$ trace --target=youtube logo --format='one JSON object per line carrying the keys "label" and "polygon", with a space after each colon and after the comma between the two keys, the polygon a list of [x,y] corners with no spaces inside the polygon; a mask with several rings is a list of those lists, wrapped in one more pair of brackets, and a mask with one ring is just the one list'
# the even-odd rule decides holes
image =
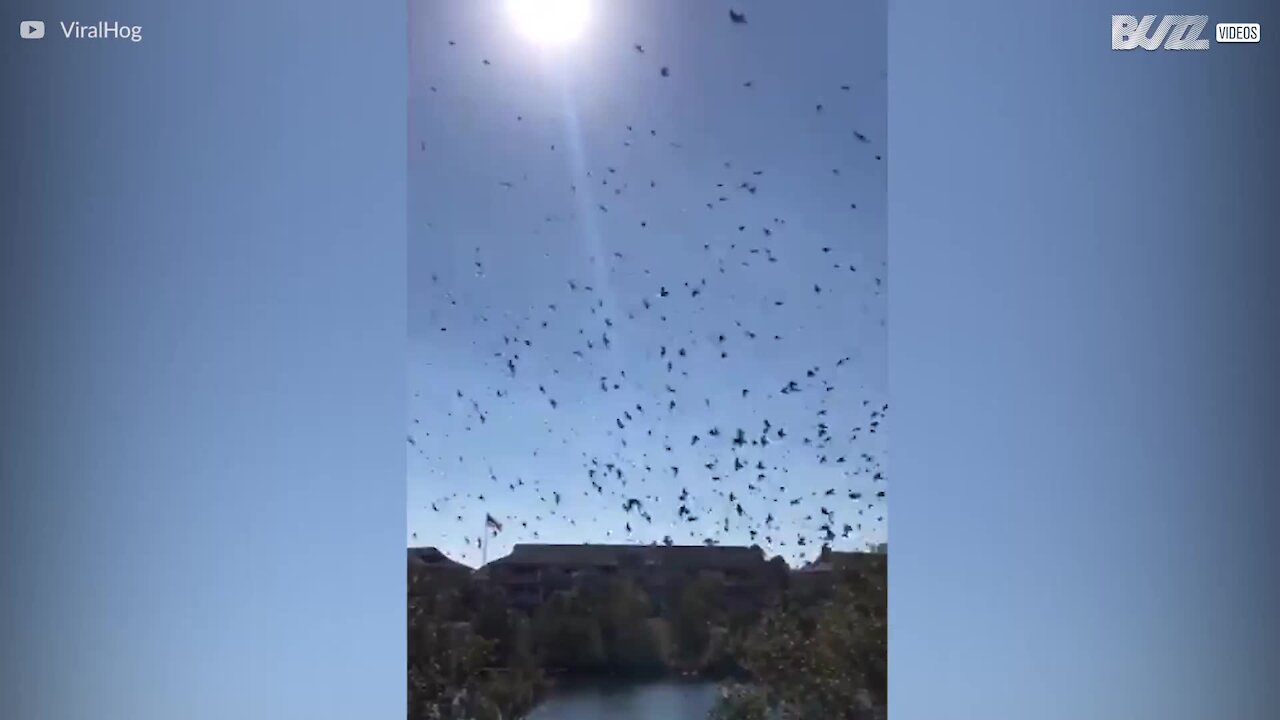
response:
{"label": "youtube logo", "polygon": [[45,35],[45,25],[43,21],[33,20],[29,20],[20,22],[20,36],[24,39],[42,39]]}

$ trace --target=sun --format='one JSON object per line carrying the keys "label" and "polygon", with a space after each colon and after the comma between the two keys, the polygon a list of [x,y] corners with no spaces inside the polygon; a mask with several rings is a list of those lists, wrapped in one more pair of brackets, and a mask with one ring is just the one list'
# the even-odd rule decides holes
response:
{"label": "sun", "polygon": [[507,0],[507,7],[518,32],[534,43],[548,47],[567,45],[578,38],[586,27],[589,16],[589,0]]}

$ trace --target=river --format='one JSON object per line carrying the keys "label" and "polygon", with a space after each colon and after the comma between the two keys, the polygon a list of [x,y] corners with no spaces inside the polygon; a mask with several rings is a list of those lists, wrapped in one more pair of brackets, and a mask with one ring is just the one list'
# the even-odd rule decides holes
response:
{"label": "river", "polygon": [[571,684],[558,688],[540,705],[529,714],[528,720],[704,720],[715,703],[717,696],[717,684],[706,681],[660,681],[648,683],[633,683],[587,682]]}

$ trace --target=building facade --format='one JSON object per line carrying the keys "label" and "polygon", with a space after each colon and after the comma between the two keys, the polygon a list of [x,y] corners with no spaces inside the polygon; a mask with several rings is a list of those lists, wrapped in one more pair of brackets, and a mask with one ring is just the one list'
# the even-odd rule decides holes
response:
{"label": "building facade", "polygon": [[502,588],[512,606],[528,611],[537,607],[557,592],[580,586],[602,585],[614,578],[623,578],[634,583],[662,605],[669,603],[689,583],[702,579],[712,579],[725,589],[725,598],[745,608],[767,602],[786,582],[785,566],[767,560],[759,546],[573,545],[517,544],[510,555],[492,561],[477,572],[477,578]]}
{"label": "building facade", "polygon": [[463,587],[469,583],[472,573],[472,568],[450,559],[435,547],[408,548],[408,593],[410,597],[432,594],[443,585]]}
{"label": "building facade", "polygon": [[816,559],[802,567],[791,571],[789,587],[797,597],[810,597],[820,596],[830,592],[835,585],[838,573],[843,572],[877,575],[885,572],[887,560],[887,547],[885,552],[844,552],[831,550],[828,546],[824,546]]}

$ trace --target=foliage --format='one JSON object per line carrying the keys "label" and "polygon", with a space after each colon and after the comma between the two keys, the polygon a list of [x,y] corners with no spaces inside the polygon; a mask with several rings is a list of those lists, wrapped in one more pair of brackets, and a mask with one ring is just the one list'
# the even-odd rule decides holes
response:
{"label": "foliage", "polygon": [[604,641],[598,622],[588,613],[583,612],[583,599],[572,592],[562,592],[554,595],[537,610],[533,619],[534,646],[544,667],[573,672],[595,672],[603,667],[607,659]]}
{"label": "foliage", "polygon": [[838,573],[834,590],[816,605],[797,605],[773,610],[746,636],[738,651],[742,663],[780,705],[785,718],[847,720],[867,718],[872,707],[884,706],[887,688],[887,638],[885,578],[881,567],[860,571],[846,569]]}
{"label": "foliage", "polygon": [[471,606],[475,609],[468,618],[477,634],[491,643],[491,652],[488,659],[491,665],[505,667],[509,662],[514,651],[512,644],[515,639],[515,619],[504,594],[500,589],[481,584],[472,591]]}
{"label": "foliage", "polygon": [[457,718],[518,717],[532,707],[547,687],[546,673],[622,675],[640,677],[690,670],[718,677],[736,676],[750,680],[750,685],[728,685],[712,716],[716,720],[756,720],[768,717],[789,720],[863,720],[871,708],[884,706],[886,690],[886,574],[883,560],[838,569],[815,587],[791,593],[761,614],[730,597],[720,579],[700,576],[668,587],[666,593],[653,596],[635,582],[619,579],[575,584],[553,594],[529,616],[512,609],[503,593],[483,582],[462,586],[442,585],[409,598],[409,715],[415,719],[450,720]]}
{"label": "foliage", "polygon": [[660,674],[667,668],[659,640],[651,624],[652,602],[644,591],[628,581],[616,581],[599,588],[588,589],[580,588],[556,594],[535,612],[532,622],[533,645],[545,667],[576,673],[617,673],[635,676]]}
{"label": "foliage", "polygon": [[610,667],[622,673],[630,675],[650,675],[662,673],[665,669],[665,662],[659,641],[650,622],[653,608],[648,594],[634,584],[626,581],[619,581],[610,584],[601,600],[597,613]]}
{"label": "foliage", "polygon": [[687,584],[680,592],[674,608],[672,622],[677,654],[680,660],[687,663],[696,663],[706,654],[711,640],[713,626],[724,623],[725,617],[723,595],[723,586],[712,578],[698,578]]}
{"label": "foliage", "polygon": [[768,720],[770,709],[766,692],[756,686],[735,684],[722,687],[721,694],[716,705],[709,714],[708,720]]}
{"label": "foliage", "polygon": [[[471,719],[510,717],[531,707],[545,686],[542,670],[529,649],[527,629],[510,615],[499,597],[486,600],[477,596],[466,598],[452,591],[442,591],[437,596],[415,597],[410,604],[408,623],[408,717],[434,720]],[[471,612],[473,621],[458,621],[456,617]],[[478,601],[478,606],[469,606],[466,600]],[[501,659],[504,663],[495,667],[495,659]]]}
{"label": "foliage", "polygon": [[447,621],[429,613],[410,611],[409,628],[408,704],[410,717],[449,717],[452,707],[468,695],[468,691],[474,689],[491,647],[489,643],[474,633],[467,624]]}

